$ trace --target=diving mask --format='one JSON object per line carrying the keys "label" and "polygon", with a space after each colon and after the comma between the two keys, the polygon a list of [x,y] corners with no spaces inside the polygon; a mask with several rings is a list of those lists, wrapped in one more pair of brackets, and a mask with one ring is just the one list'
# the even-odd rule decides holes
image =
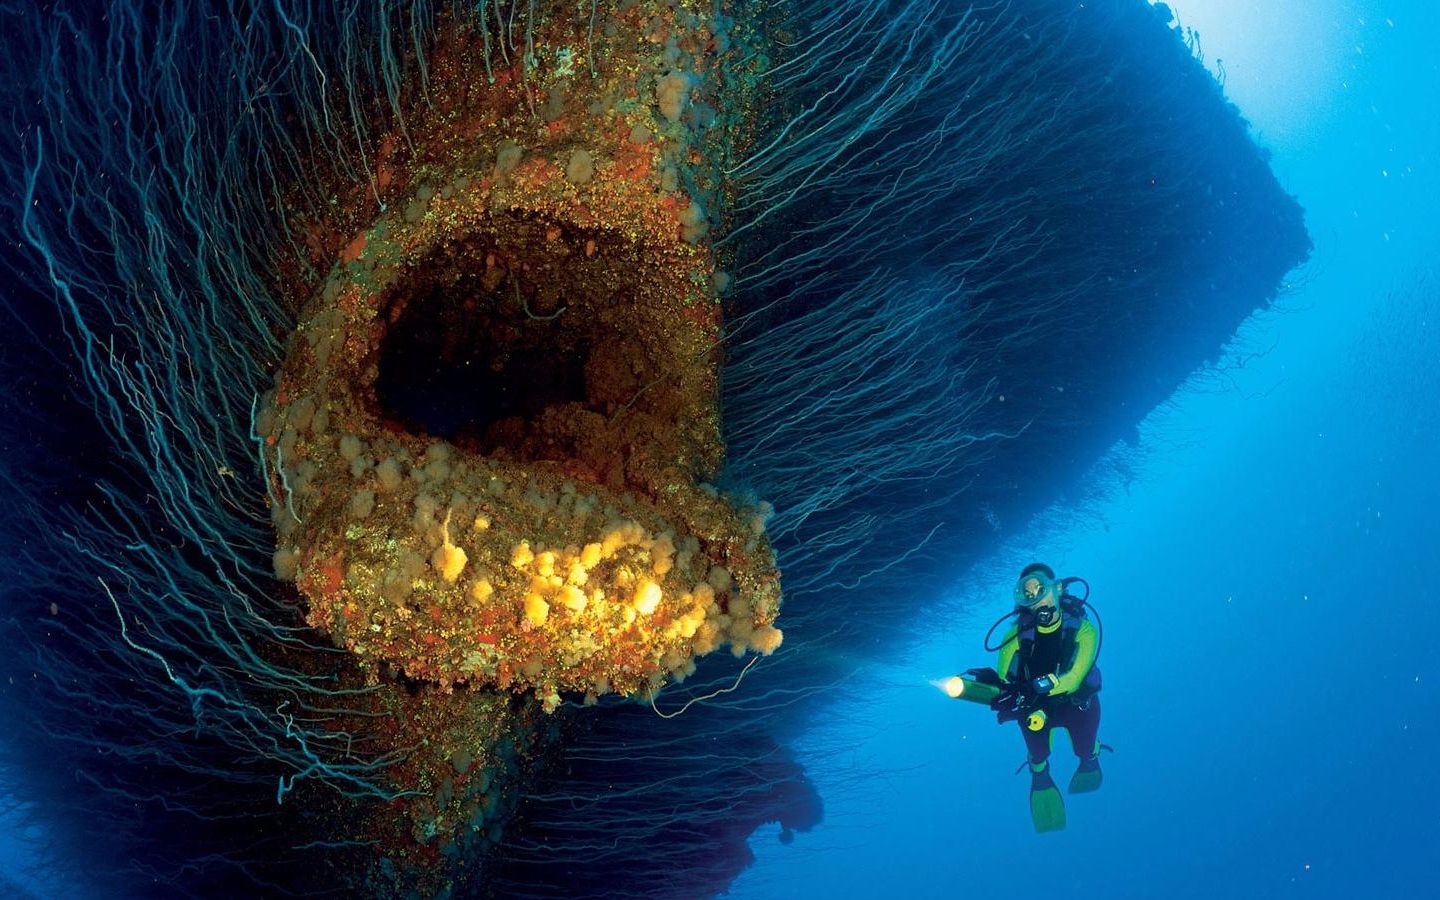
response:
{"label": "diving mask", "polygon": [[1039,573],[1033,573],[1021,579],[1016,588],[1016,597],[1017,605],[1031,606],[1040,601],[1051,588],[1049,580]]}
{"label": "diving mask", "polygon": [[1054,583],[1041,572],[1033,572],[1022,577],[1015,587],[1015,600],[1017,608],[1030,610],[1035,617],[1036,624],[1042,628],[1048,628],[1057,622],[1060,614],[1055,596]]}

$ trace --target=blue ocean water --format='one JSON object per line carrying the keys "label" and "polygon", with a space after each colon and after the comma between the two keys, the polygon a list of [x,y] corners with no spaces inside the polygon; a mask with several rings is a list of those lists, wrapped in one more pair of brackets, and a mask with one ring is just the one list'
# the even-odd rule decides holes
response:
{"label": "blue ocean water", "polygon": [[[1202,32],[1205,57],[1268,150],[1279,179],[1303,204],[1317,251],[1274,310],[1246,324],[1230,352],[1142,425],[1138,451],[1121,446],[1091,472],[1084,501],[1058,502],[943,595],[913,598],[951,611],[945,623],[885,662],[860,666],[796,749],[827,804],[825,824],[782,845],[773,826],[750,839],[758,860],[735,884],[731,896],[957,897],[1024,890],[1089,890],[1108,897],[1284,897],[1425,896],[1431,878],[1418,836],[1429,834],[1440,787],[1424,756],[1435,741],[1438,667],[1427,645],[1440,487],[1430,462],[1440,441],[1435,316],[1440,287],[1431,254],[1440,232],[1431,214],[1440,195],[1440,127],[1435,120],[1440,80],[1428,47],[1440,17],[1426,2],[1172,3],[1181,20]],[[1070,826],[1060,835],[1034,835],[1025,810],[1025,777],[1011,774],[1024,753],[1013,726],[997,727],[984,709],[946,700],[928,682],[989,660],[979,646],[989,622],[1008,609],[1009,586],[1020,566],[1036,558],[1089,580],[1106,625],[1103,741],[1115,746],[1102,792],[1070,801]],[[0,866],[45,896],[79,896],[84,892],[23,874],[24,843],[17,834]],[[1062,746],[1054,756],[1063,782],[1071,762]]]}
{"label": "blue ocean water", "polygon": [[[1088,476],[1096,495],[1076,504],[1059,503],[955,586],[952,619],[903,660],[861,672],[807,746],[821,762],[809,769],[827,803],[825,826],[787,846],[762,833],[751,841],[760,861],[738,881],[732,897],[1002,897],[1018,890],[1122,898],[1435,896],[1434,873],[1425,845],[1440,804],[1440,776],[1428,758],[1440,733],[1440,664],[1433,649],[1433,581],[1440,552],[1438,452],[1440,448],[1440,275],[1435,268],[1440,194],[1440,72],[1429,47],[1440,21],[1435,5],[1418,2],[1245,3],[1234,0],[1171,3],[1181,21],[1199,30],[1207,60],[1251,124],[1281,182],[1303,204],[1317,251],[1273,310],[1246,323],[1224,361],[1197,376],[1142,425],[1139,453],[1121,447]],[[1059,834],[1033,834],[1026,807],[1027,777],[1011,775],[1025,754],[1014,725],[997,726],[983,707],[949,701],[926,681],[991,662],[980,643],[991,620],[1009,609],[1008,590],[1021,566],[1037,558],[1088,580],[1105,625],[1102,741],[1114,745],[1099,794],[1068,798],[1068,828]],[[1052,757],[1062,783],[1075,764],[1062,737]]]}

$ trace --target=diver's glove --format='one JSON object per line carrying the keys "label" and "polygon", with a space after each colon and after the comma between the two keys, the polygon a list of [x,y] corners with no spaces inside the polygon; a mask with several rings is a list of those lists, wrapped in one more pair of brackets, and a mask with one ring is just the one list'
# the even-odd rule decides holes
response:
{"label": "diver's glove", "polygon": [[1017,707],[1010,707],[997,710],[996,718],[997,724],[1003,724],[1012,721],[1017,721],[1027,714]]}
{"label": "diver's glove", "polygon": [[997,714],[997,723],[1003,723],[1021,719],[1035,707],[1037,700],[1030,682],[1005,683],[1005,688],[989,705]]}
{"label": "diver's glove", "polygon": [[973,668],[966,670],[963,674],[972,680],[977,683],[996,686],[1002,686],[1004,683],[995,668]]}
{"label": "diver's glove", "polygon": [[1034,696],[1029,683],[1023,682],[1002,682],[1002,690],[990,704],[992,709],[998,711],[1021,707],[1032,701]]}

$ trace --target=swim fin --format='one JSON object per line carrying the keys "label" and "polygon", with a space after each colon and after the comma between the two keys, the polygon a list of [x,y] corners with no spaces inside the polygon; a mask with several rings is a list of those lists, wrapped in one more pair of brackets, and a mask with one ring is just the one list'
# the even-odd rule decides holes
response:
{"label": "swim fin", "polygon": [[1083,759],[1069,782],[1068,789],[1069,794],[1076,794],[1092,792],[1097,790],[1101,787],[1103,775],[1097,754]]}
{"label": "swim fin", "polygon": [[1047,761],[1038,772],[1031,768],[1032,781],[1030,796],[1030,808],[1033,824],[1037,832],[1046,832],[1063,830],[1066,824],[1063,797],[1050,775]]}

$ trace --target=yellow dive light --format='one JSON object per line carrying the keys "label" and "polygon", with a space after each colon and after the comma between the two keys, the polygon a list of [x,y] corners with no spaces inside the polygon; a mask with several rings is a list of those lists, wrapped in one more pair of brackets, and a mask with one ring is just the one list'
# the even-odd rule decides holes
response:
{"label": "yellow dive light", "polygon": [[1001,688],[997,686],[978,681],[966,676],[953,676],[941,682],[932,682],[951,698],[961,699],[976,703],[988,705],[1000,694]]}
{"label": "yellow dive light", "polygon": [[[1004,687],[979,681],[967,676],[953,676],[942,681],[930,682],[950,697],[987,705],[1001,695]],[[1037,733],[1046,727],[1047,719],[1045,709],[1036,709],[1028,714],[1025,720],[1026,729]]]}

